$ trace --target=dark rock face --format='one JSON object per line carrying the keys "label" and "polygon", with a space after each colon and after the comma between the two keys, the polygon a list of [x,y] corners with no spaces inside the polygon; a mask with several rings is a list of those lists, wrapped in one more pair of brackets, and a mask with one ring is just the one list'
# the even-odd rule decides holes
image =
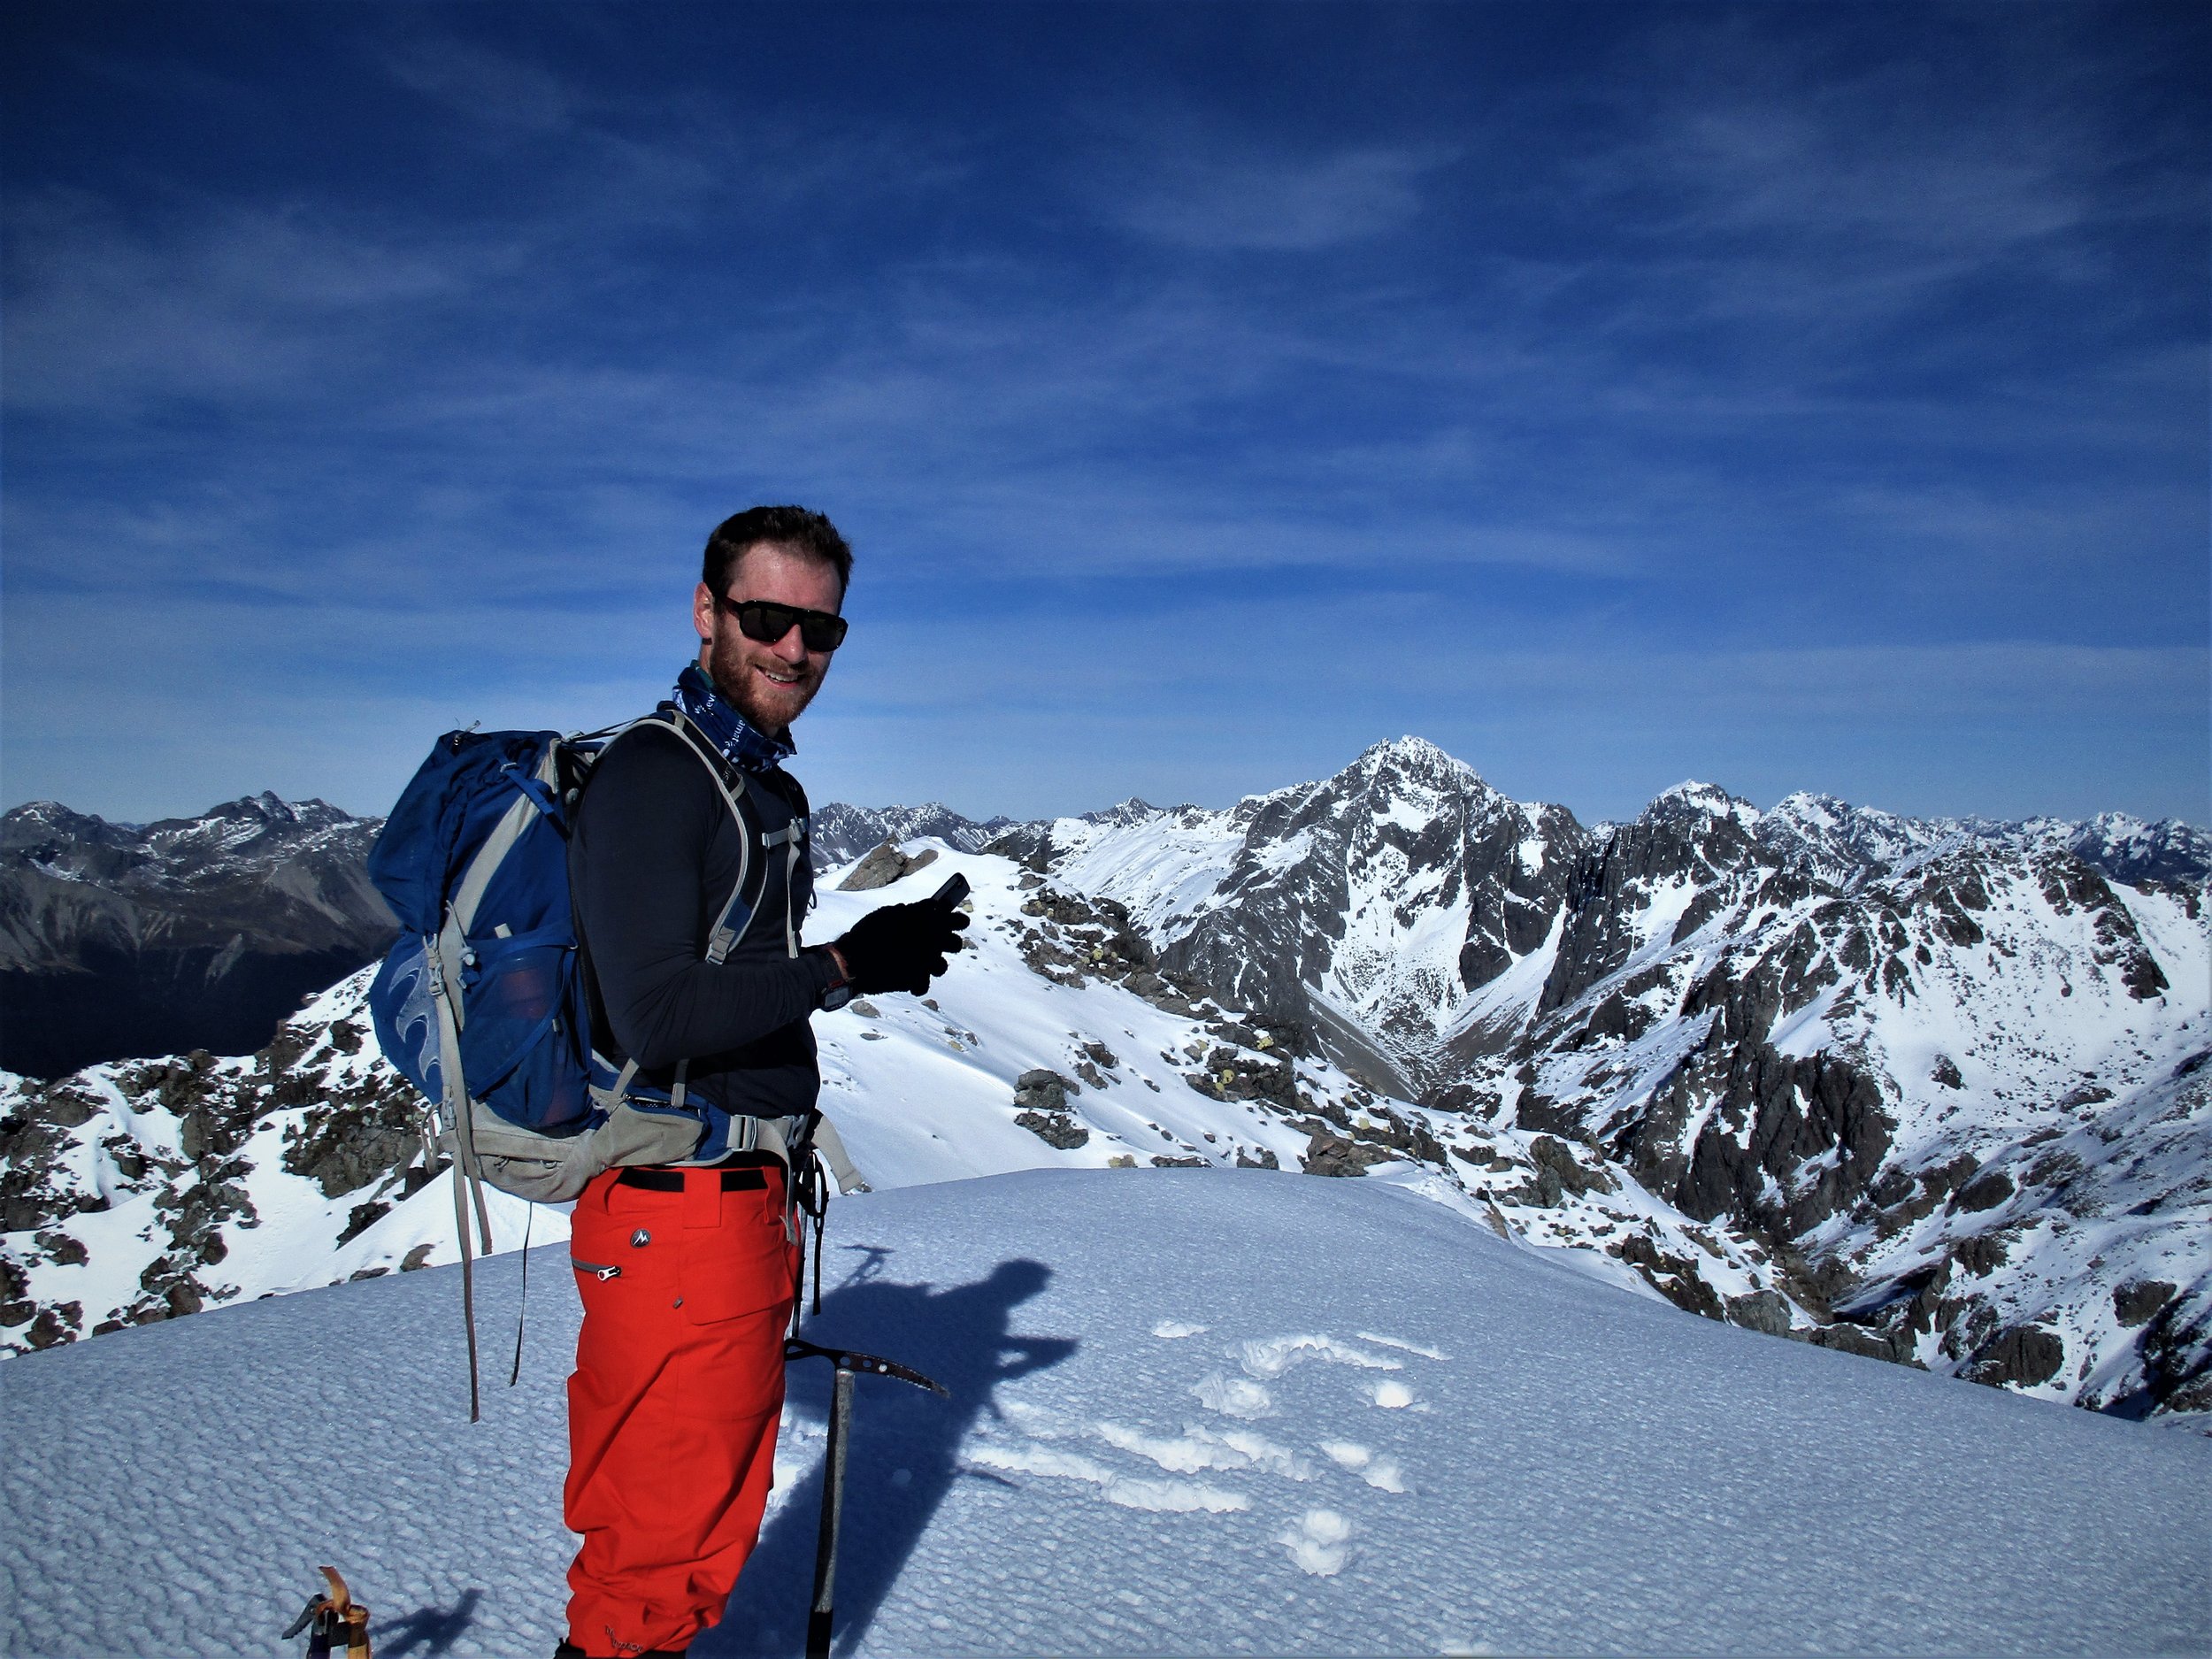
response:
{"label": "dark rock face", "polygon": [[2006,1329],[1978,1353],[1966,1374],[1973,1380],[1993,1385],[2009,1385],[2032,1387],[2043,1384],[2057,1374],[2065,1359],[2065,1345],[2055,1333],[2032,1325]]}
{"label": "dark rock face", "polygon": [[2013,1195],[2015,1188],[2011,1179],[2001,1171],[1993,1171],[1978,1177],[1958,1192],[1954,1201],[1958,1209],[1970,1213],[1993,1209],[2003,1203]]}
{"label": "dark rock face", "polygon": [[1680,1309],[1717,1320],[1724,1319],[1725,1310],[1718,1294],[1709,1286],[1692,1257],[1664,1252],[1644,1233],[1634,1233],[1608,1249],[1639,1271],[1647,1282]]}
{"label": "dark rock face", "polygon": [[[1763,1040],[1749,1040],[1687,1062],[1647,1114],[1624,1134],[1622,1148],[1637,1177],[1699,1220],[1727,1216],[1777,1241],[1809,1230],[1855,1201],[1870,1183],[1889,1147],[1891,1131],[1878,1085],[1847,1061],[1824,1053],[1793,1059],[1778,1054]],[[1688,1124],[1701,1118],[1702,1125],[1686,1148],[1680,1140]],[[1809,1164],[1818,1171],[1809,1182],[1801,1172]]]}
{"label": "dark rock face", "polygon": [[1977,1234],[1961,1240],[1953,1248],[1952,1260],[1962,1272],[1973,1277],[1985,1277],[2005,1263],[2009,1257],[2009,1242],[2001,1233]]}
{"label": "dark rock face", "polygon": [[2139,1326],[2156,1316],[2173,1297],[2177,1287],[2173,1284],[2162,1281],[2134,1281],[2115,1288],[2114,1298],[2116,1316],[2119,1323],[2125,1327]]}
{"label": "dark rock face", "polygon": [[934,849],[926,849],[911,856],[903,853],[887,840],[862,857],[839,886],[839,891],[867,891],[887,887],[934,861],[937,856]]}
{"label": "dark rock face", "polygon": [[1306,1151],[1302,1156],[1302,1168],[1305,1173],[1326,1177],[1362,1176],[1373,1164],[1389,1160],[1389,1151],[1332,1133],[1325,1126],[1315,1125]]}
{"label": "dark rock face", "polygon": [[1786,1336],[1791,1332],[1790,1304],[1785,1297],[1772,1291],[1763,1290],[1731,1299],[1726,1303],[1727,1316],[1731,1323],[1770,1335]]}
{"label": "dark rock face", "polygon": [[[363,1189],[403,1166],[419,1151],[423,1103],[409,1085],[395,1075],[380,1072],[374,1081],[316,1097],[297,1135],[288,1138],[282,1156],[285,1168],[315,1181],[326,1196],[336,1198]],[[271,1091],[272,1104],[310,1104],[288,1098],[280,1083]]]}
{"label": "dark rock face", "polygon": [[1079,1087],[1071,1080],[1049,1070],[1039,1068],[1024,1072],[1017,1080],[1014,1100],[1018,1110],[1014,1121],[1057,1149],[1074,1149],[1087,1143],[1090,1131],[1075,1119],[1067,1106],[1070,1093],[1079,1093]]}
{"label": "dark rock face", "polygon": [[[1017,1113],[1014,1121],[1056,1149],[1074,1149],[1087,1144],[1089,1131],[1065,1113],[1050,1114],[1030,1110]],[[1206,1160],[1199,1159],[1202,1165]]]}
{"label": "dark rock face", "polygon": [[233,1055],[257,1049],[303,999],[380,955],[396,933],[388,911],[365,879],[365,859],[380,826],[317,802],[288,803],[266,795],[219,806],[200,818],[165,820],[142,828],[111,825],[44,802],[17,808],[0,819],[0,1069],[50,1078],[104,1060],[204,1049]]}
{"label": "dark rock face", "polygon": [[1659,887],[1686,880],[1717,893],[1701,917],[1695,902],[1677,925],[1676,938],[1686,938],[1719,909],[1719,885],[1753,862],[1756,846],[1734,807],[1747,805],[1708,787],[1693,785],[1663,796],[1634,823],[1616,830],[1604,844],[1583,856],[1567,895],[1568,918],[1562,943],[1539,1004],[1540,1016],[1564,1006],[1621,967],[1640,936],[1634,925],[1640,900]]}
{"label": "dark rock face", "polygon": [[1072,1081],[1050,1070],[1040,1068],[1023,1072],[1017,1079],[1015,1089],[1015,1104],[1027,1110],[1055,1113],[1066,1111],[1068,1094],[1081,1092]]}
{"label": "dark rock face", "polygon": [[1901,1357],[1893,1342],[1879,1333],[1847,1323],[1839,1323],[1816,1328],[1809,1333],[1809,1340],[1816,1345],[1864,1357],[1893,1362]]}

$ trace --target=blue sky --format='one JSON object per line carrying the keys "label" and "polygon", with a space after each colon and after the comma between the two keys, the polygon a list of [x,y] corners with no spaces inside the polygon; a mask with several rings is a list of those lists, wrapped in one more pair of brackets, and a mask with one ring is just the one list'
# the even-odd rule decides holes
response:
{"label": "blue sky", "polygon": [[1514,795],[1615,818],[1690,776],[1766,803],[1802,787],[1903,811],[2211,816],[2207,347],[2212,51],[2200,8],[2135,5],[528,5],[12,4],[4,12],[4,473],[0,475],[0,805],[43,797],[139,820],[265,788],[379,812],[449,726],[595,726],[649,707],[690,649],[687,598],[706,530],[744,504],[795,500],[830,512],[857,549],[850,640],[797,737],[815,800],[942,801],[975,816],[1081,810],[1129,795],[1211,803],[1332,772],[1381,737],[1427,735]]}

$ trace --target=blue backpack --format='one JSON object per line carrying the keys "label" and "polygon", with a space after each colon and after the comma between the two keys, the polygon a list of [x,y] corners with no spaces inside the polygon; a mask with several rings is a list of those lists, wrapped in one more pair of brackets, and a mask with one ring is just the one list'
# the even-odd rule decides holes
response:
{"label": "blue backpack", "polygon": [[591,1113],[588,1027],[565,869],[569,815],[595,750],[552,732],[453,733],[442,736],[396,805],[368,857],[367,872],[403,929],[373,984],[370,999],[376,1033],[386,1056],[432,1103],[448,1105],[447,1071],[503,1119],[553,1138],[582,1131]]}
{"label": "blue backpack", "polygon": [[[644,1087],[633,1061],[618,1070],[591,1049],[588,1005],[572,916],[566,860],[571,817],[599,755],[634,725],[665,725],[708,771],[742,833],[741,870],[703,953],[720,963],[747,931],[767,874],[764,852],[783,845],[787,859],[801,856],[806,819],[768,835],[705,737],[672,711],[608,731],[566,738],[554,732],[450,733],[441,738],[396,804],[368,858],[368,873],[403,928],[370,989],[373,1021],[386,1057],[436,1107],[440,1127],[465,1178],[540,1202],[574,1198],[594,1175],[616,1165],[684,1164],[697,1145],[704,1120],[685,1100],[686,1063],[678,1065],[672,1091]],[[806,1135],[804,1121],[733,1118],[733,1150],[764,1148],[789,1160]],[[489,1239],[480,1192],[480,1231]]]}

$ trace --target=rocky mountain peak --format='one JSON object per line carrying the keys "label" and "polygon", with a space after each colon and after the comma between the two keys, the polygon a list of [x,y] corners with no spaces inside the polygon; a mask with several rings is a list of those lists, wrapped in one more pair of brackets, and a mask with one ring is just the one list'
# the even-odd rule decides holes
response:
{"label": "rocky mountain peak", "polygon": [[893,806],[869,810],[834,801],[816,810],[810,817],[810,839],[817,871],[845,863],[885,842],[897,843],[925,837],[935,838],[959,850],[974,851],[1013,826],[1001,817],[979,824],[933,801],[918,807]]}
{"label": "rocky mountain peak", "polygon": [[1133,795],[1125,800],[1112,806],[1080,816],[1080,822],[1103,827],[1125,827],[1147,822],[1162,815],[1163,810],[1151,805],[1139,796]]}
{"label": "rocky mountain peak", "polygon": [[1332,781],[1377,780],[1394,777],[1408,779],[1430,787],[1496,794],[1473,766],[1453,757],[1430,741],[1410,734],[1371,745]]}
{"label": "rocky mountain peak", "polygon": [[0,823],[10,825],[55,825],[70,826],[103,822],[97,818],[76,812],[58,802],[49,800],[37,800],[20,804],[0,816]]}
{"label": "rocky mountain peak", "polygon": [[1947,822],[1909,819],[1878,809],[1856,806],[1832,795],[1796,792],[1786,797],[1761,819],[1756,835],[1778,858],[1800,857],[1831,879],[1847,880],[1861,874],[1886,869],[1959,834],[1959,826]]}
{"label": "rocky mountain peak", "polygon": [[1678,820],[1686,818],[1729,818],[1747,829],[1755,827],[1763,816],[1755,805],[1717,785],[1687,780],[1662,792],[1649,803],[1642,816],[1647,818]]}
{"label": "rocky mountain peak", "polygon": [[0,860],[70,865],[73,855],[92,849],[113,849],[134,844],[136,833],[127,826],[112,825],[96,816],[79,813],[55,801],[35,801],[14,808],[0,818]]}

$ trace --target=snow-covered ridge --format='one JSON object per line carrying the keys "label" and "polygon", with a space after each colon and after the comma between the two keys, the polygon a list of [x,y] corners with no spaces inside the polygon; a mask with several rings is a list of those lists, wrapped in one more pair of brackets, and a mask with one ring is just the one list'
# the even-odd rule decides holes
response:
{"label": "snow-covered ridge", "polygon": [[[861,1380],[836,1579],[839,1650],[861,1655],[948,1653],[2200,1652],[2211,1640],[2203,1549],[2212,1446],[2189,1433],[2073,1413],[1716,1325],[1629,1299],[1377,1183],[1206,1171],[1061,1170],[910,1187],[833,1204],[826,1295],[814,1340],[893,1356],[945,1383],[951,1398]],[[578,1318],[558,1247],[535,1253],[519,1386],[488,1389],[484,1422],[466,1422],[457,1276],[445,1269],[211,1313],[0,1365],[1,1650],[14,1655],[262,1653],[331,1560],[373,1609],[379,1650],[540,1659],[562,1634],[564,1396]],[[693,1644],[697,1659],[802,1650],[821,1494],[826,1368],[795,1365],[765,1529],[722,1624]],[[479,1273],[484,1324],[511,1333],[521,1289],[512,1256]],[[141,1575],[150,1559],[190,1595],[147,1595]]]}

